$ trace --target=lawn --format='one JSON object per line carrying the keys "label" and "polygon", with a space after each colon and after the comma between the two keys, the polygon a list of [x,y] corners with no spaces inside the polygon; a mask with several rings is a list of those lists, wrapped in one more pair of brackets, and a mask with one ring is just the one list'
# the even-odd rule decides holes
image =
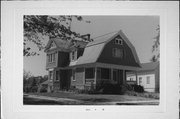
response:
{"label": "lawn", "polygon": [[[50,97],[60,98],[71,99],[77,100],[83,103],[77,103],[79,104],[108,104],[110,102],[116,102],[133,101],[149,101],[154,100],[154,99],[142,97],[135,96],[121,95],[113,95],[97,94],[79,94],[68,92],[58,92],[54,93],[31,93],[31,95],[45,96]],[[39,101],[41,100],[35,100],[29,99],[32,101],[28,101],[28,99],[24,98],[25,102],[25,104],[27,103],[31,103],[40,101],[39,103],[41,104],[41,101],[44,102],[46,104],[50,104],[47,101],[43,100]],[[77,104],[76,102],[70,101],[68,101],[67,104]],[[52,103],[53,104],[56,102],[52,101],[50,103]],[[122,104],[120,103],[116,103],[120,105]],[[57,103],[61,104],[60,102]]]}

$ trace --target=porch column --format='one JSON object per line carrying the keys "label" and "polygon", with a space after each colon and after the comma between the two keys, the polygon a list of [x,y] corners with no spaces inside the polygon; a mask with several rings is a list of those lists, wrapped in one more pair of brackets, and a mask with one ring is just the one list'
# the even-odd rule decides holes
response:
{"label": "porch column", "polygon": [[113,68],[109,69],[111,70],[110,73],[111,71],[111,76],[110,74],[111,78],[111,81],[113,81]]}
{"label": "porch column", "polygon": [[138,81],[137,72],[135,70],[136,82],[137,86],[138,85]]}
{"label": "porch column", "polygon": [[94,77],[94,82],[96,85],[97,77],[97,67],[94,68],[94,74],[95,72]]}
{"label": "porch column", "polygon": [[123,84],[126,84],[126,73],[124,69],[123,72]]}
{"label": "porch column", "polygon": [[85,75],[85,67],[83,67],[83,84],[85,89],[85,82],[86,84],[85,80],[86,82]]}

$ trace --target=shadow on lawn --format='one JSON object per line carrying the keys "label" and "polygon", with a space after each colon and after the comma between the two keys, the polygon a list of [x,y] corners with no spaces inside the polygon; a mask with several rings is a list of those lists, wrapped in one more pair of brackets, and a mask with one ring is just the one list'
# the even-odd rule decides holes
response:
{"label": "shadow on lawn", "polygon": [[100,98],[91,98],[87,99],[81,99],[82,101],[95,102],[107,102],[112,101],[110,99]]}
{"label": "shadow on lawn", "polygon": [[55,101],[48,100],[44,100],[40,99],[42,100],[38,99],[31,98],[27,97],[29,98],[25,97],[23,99],[23,104],[26,105],[55,105],[60,104],[58,105],[63,105],[63,103]]}

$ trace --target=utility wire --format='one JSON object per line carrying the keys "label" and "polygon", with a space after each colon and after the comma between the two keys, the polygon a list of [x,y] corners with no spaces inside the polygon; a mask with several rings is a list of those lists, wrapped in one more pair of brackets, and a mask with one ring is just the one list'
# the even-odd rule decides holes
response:
{"label": "utility wire", "polygon": [[110,33],[114,33],[118,31],[120,30],[115,31],[111,32],[110,32],[103,35],[98,36],[91,39],[95,39],[106,35],[112,34]]}

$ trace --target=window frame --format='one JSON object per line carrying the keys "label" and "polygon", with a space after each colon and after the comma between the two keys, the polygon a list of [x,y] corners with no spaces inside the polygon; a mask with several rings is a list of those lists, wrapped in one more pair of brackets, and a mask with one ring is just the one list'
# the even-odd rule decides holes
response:
{"label": "window frame", "polygon": [[150,76],[147,76],[146,79],[146,84],[150,84]]}
{"label": "window frame", "polygon": [[[123,59],[124,55],[124,49],[117,48],[113,48],[112,51],[112,56],[114,57]],[[118,54],[118,49],[119,51],[120,54]]]}
{"label": "window frame", "polygon": [[114,43],[118,45],[123,45],[123,39],[121,38],[117,38],[119,37],[115,38],[115,39]]}
{"label": "window frame", "polygon": [[50,76],[49,80],[52,81],[53,81],[53,77],[54,79],[53,75],[53,71],[49,71],[49,78]]}
{"label": "window frame", "polygon": [[72,81],[76,81],[75,74],[75,69],[72,69]]}
{"label": "window frame", "polygon": [[48,62],[51,63],[52,63],[56,61],[56,55],[55,57],[56,53],[50,53],[52,54],[48,54]]}
{"label": "window frame", "polygon": [[142,84],[142,77],[138,77],[139,81],[139,85]]}

